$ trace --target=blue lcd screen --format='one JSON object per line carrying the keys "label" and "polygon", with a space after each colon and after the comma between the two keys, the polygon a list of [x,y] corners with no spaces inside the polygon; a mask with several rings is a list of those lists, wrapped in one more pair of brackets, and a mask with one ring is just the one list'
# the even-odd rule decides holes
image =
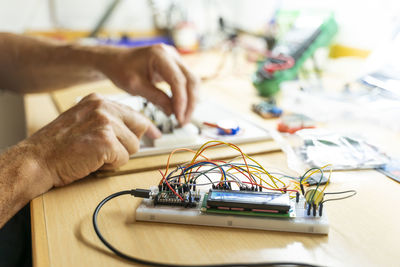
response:
{"label": "blue lcd screen", "polygon": [[210,191],[208,201],[225,202],[238,203],[261,204],[268,204],[285,205],[289,205],[289,199],[287,194],[275,193],[259,193],[255,192],[235,191]]}

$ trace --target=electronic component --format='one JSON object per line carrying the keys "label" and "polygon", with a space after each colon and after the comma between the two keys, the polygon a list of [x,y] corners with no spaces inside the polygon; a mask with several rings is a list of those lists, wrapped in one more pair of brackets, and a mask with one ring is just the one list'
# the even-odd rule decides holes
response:
{"label": "electronic component", "polygon": [[307,203],[313,203],[318,204],[321,202],[322,202],[324,196],[323,195],[323,191],[322,193],[321,189],[317,188],[318,189],[308,189],[305,194],[305,198]]}
{"label": "electronic component", "polygon": [[301,194],[297,203],[295,199],[290,199],[291,210],[287,214],[275,213],[257,213],[249,211],[234,211],[209,209],[204,211],[207,193],[202,196],[202,205],[192,208],[187,208],[176,206],[158,205],[156,207],[151,199],[144,199],[136,210],[136,220],[141,221],[159,222],[196,225],[252,229],[279,231],[296,232],[315,234],[328,234],[329,230],[329,222],[326,215],[319,216],[307,215],[307,211],[305,208],[305,199]]}
{"label": "electronic component", "polygon": [[[259,63],[257,72],[253,75],[253,85],[257,88],[261,95],[270,96],[279,91],[279,86],[282,81],[294,79],[297,75],[298,71],[307,59],[311,57],[316,50],[320,47],[325,46],[330,42],[337,31],[337,24],[332,13],[327,14],[303,11],[298,13],[292,25],[294,25],[278,42],[272,51],[270,56],[263,62]],[[285,11],[282,11],[278,16],[283,16]]]}
{"label": "electronic component", "polygon": [[307,215],[311,215],[311,210],[314,216],[318,215],[317,214],[317,209],[319,210],[319,214],[321,217],[323,208],[322,201],[323,203],[324,194],[322,190],[318,188],[314,188],[316,189],[308,189],[305,193],[304,198],[305,196],[305,208],[307,211]]}
{"label": "electronic component", "polygon": [[280,117],[283,111],[280,108],[275,105],[273,101],[264,101],[258,104],[253,104],[252,109],[253,111],[262,117],[266,119]]}
{"label": "electronic component", "polygon": [[282,117],[279,122],[277,128],[279,132],[284,132],[292,134],[300,130],[305,129],[315,128],[315,123],[313,120],[306,116],[301,114],[290,114]]}
{"label": "electronic component", "polygon": [[141,111],[146,117],[153,121],[153,122],[159,129],[162,133],[172,133],[174,129],[178,126],[178,123],[174,115],[167,116],[162,110],[150,102],[144,99]]}
{"label": "electronic component", "polygon": [[[316,234],[328,234],[329,226],[326,216],[316,219],[310,216],[306,217],[302,209],[298,209],[297,216],[289,220],[285,219],[263,217],[245,216],[228,216],[216,214],[202,214],[196,209],[188,209],[180,207],[162,206],[155,207],[150,199],[143,199],[142,203],[137,209],[135,219],[141,221],[164,222],[170,223],[215,226],[266,230],[279,231],[302,232]],[[102,234],[98,224],[98,216],[102,207],[109,201],[117,197],[124,195],[130,195],[137,196],[139,190],[125,190],[113,194],[107,197],[98,204],[92,216],[93,227],[96,234],[100,240],[104,245],[118,256],[128,261],[143,265],[156,266],[169,266],[182,267],[182,264],[163,263],[144,260],[124,253],[113,246]],[[237,264],[233,263],[206,265],[184,265],[187,266],[209,267],[244,266],[303,266],[302,264],[291,262],[269,263],[241,263]],[[310,264],[304,264],[304,266],[310,267]],[[298,203],[297,206],[301,206],[302,203]]]}
{"label": "electronic component", "polygon": [[203,122],[203,125],[213,128],[217,129],[217,134],[220,135],[224,136],[225,135],[235,135],[239,133],[240,129],[240,128],[237,122],[230,120],[222,120],[217,123],[205,122]]}
{"label": "electronic component", "polygon": [[[305,181],[303,181],[303,184],[308,186],[321,185],[325,185],[327,183],[328,179],[328,177],[321,177],[321,175],[315,174],[316,175],[312,175]],[[297,179],[300,180],[300,178]]]}
{"label": "electronic component", "polygon": [[175,192],[168,188],[168,186],[164,185],[164,190],[161,191],[152,196],[153,202],[155,206],[159,205],[182,206],[188,208],[197,207],[200,200],[200,196],[199,192],[191,191],[185,186],[177,187]]}
{"label": "electronic component", "polygon": [[288,194],[281,193],[261,192],[248,191],[228,190],[216,190],[210,189],[207,195],[206,201],[206,205],[207,209],[223,210],[246,211],[250,211],[258,213],[288,213],[290,209],[289,198]]}
{"label": "electronic component", "polygon": [[198,127],[191,123],[187,124],[180,128],[176,119],[175,115],[168,116],[160,109],[156,106],[144,99],[143,106],[141,112],[152,121],[156,126],[163,134],[161,137],[153,140],[147,138],[144,142],[151,144],[151,146],[160,148],[174,146],[189,146],[198,143],[199,132],[200,130]]}
{"label": "electronic component", "polygon": [[[209,141],[202,145],[195,153],[191,161],[178,166],[174,169],[170,168],[170,161],[173,154],[178,151],[192,151],[184,147],[173,151],[168,157],[165,172],[159,171],[162,177],[158,186],[152,186],[150,190],[136,189],[121,191],[108,196],[98,204],[93,214],[93,226],[97,235],[104,245],[120,257],[136,263],[167,266],[167,264],[160,264],[141,260],[123,253],[114,247],[104,238],[99,229],[97,221],[98,215],[105,203],[114,198],[124,195],[131,195],[138,197],[145,198],[136,210],[135,220],[145,221],[214,226],[280,231],[300,232],[318,234],[328,234],[329,224],[326,215],[322,215],[322,206],[324,202],[349,198],[357,193],[353,190],[324,193],[330,179],[330,175],[324,187],[320,188],[319,182],[315,189],[305,188],[305,182],[314,174],[320,172],[320,182],[324,175],[324,166],[320,168],[311,168],[303,174],[298,182],[294,177],[281,175],[292,181],[288,183],[269,172],[255,160],[247,155],[235,144],[218,141]],[[225,145],[239,152],[243,162],[212,160],[203,155],[204,150],[220,145]],[[212,188],[206,193],[199,191],[201,186],[207,186]],[[323,199],[325,194],[340,195],[336,198]],[[297,185],[292,188],[293,180]],[[261,189],[268,190],[263,193]],[[316,215],[319,208],[319,216]],[[265,265],[257,263],[257,266]],[[229,266],[226,264],[217,266]]]}

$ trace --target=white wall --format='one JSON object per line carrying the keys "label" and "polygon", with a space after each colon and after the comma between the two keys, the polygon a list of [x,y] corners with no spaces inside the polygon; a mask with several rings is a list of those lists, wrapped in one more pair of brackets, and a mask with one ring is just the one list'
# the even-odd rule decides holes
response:
{"label": "white wall", "polygon": [[[0,0],[0,30],[16,32],[22,32],[26,30],[49,30],[55,27],[54,22],[51,18],[49,7],[49,1],[53,1],[56,20],[62,28],[66,28],[74,30],[89,30],[93,28],[96,22],[109,4],[113,1],[109,0],[11,0]],[[107,26],[109,29],[124,30],[134,29],[141,30],[147,30],[152,29],[153,25],[151,17],[151,13],[146,0],[123,0],[116,9]]]}
{"label": "white wall", "polygon": [[[337,39],[344,44],[370,49],[375,47],[381,39],[386,37],[390,30],[388,26],[400,13],[400,1],[393,0],[260,0],[153,0],[161,11],[161,15],[165,15],[166,8],[171,3],[176,3],[186,10],[189,17],[193,19],[201,31],[215,30],[217,26],[216,17],[221,15],[241,27],[253,30],[261,30],[277,6],[295,8],[312,7],[333,9],[336,13],[340,26],[340,33]],[[69,29],[78,30],[88,30],[92,29],[105,8],[113,1],[111,0],[0,0],[0,30],[4,31],[23,32],[27,30],[49,30],[55,26],[51,18],[48,6],[49,1],[55,2],[55,13],[59,26]],[[106,27],[111,30],[126,31],[150,31],[153,27],[152,14],[147,0],[122,0]]]}

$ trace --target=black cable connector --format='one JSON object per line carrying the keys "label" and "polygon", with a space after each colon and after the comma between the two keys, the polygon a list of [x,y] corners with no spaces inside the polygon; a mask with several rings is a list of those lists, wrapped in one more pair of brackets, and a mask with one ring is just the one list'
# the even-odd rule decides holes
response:
{"label": "black cable connector", "polygon": [[300,187],[303,197],[305,194],[305,192],[303,184],[300,182]]}
{"label": "black cable connector", "polygon": [[147,189],[133,189],[131,194],[132,195],[136,197],[145,198],[150,198],[150,193],[151,191]]}
{"label": "black cable connector", "polygon": [[322,217],[323,211],[323,205],[322,201],[319,205],[319,216]]}

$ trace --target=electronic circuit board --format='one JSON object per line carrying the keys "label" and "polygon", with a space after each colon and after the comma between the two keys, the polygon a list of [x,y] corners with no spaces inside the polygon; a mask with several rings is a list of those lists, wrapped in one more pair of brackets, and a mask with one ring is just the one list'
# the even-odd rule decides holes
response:
{"label": "electronic circuit board", "polygon": [[159,205],[152,199],[144,199],[140,206],[136,209],[136,220],[141,221],[145,221],[171,223],[210,226],[241,228],[278,231],[294,232],[298,232],[316,234],[328,234],[329,230],[329,223],[326,214],[319,216],[307,215],[307,211],[305,208],[305,200],[301,195],[297,203],[295,198],[290,200],[290,211],[286,214],[272,214],[262,213],[254,214],[254,212],[244,212],[232,210],[222,210],[208,209],[204,203],[208,193],[198,193],[198,201],[192,202],[192,208],[176,205],[172,203],[169,205]]}
{"label": "electronic circuit board", "polygon": [[[312,58],[312,56],[318,48],[328,45],[336,34],[338,26],[333,14],[330,12],[310,10],[298,10],[295,15],[290,11],[286,14],[293,17],[292,26],[281,38],[271,52],[271,55],[263,61],[258,63],[258,69],[253,76],[253,84],[257,89],[261,95],[269,97],[275,94],[279,91],[281,82],[294,79],[307,59]],[[280,15],[285,16],[286,11],[282,10]],[[288,64],[290,60],[293,64]]]}
{"label": "electronic circuit board", "polygon": [[[144,136],[141,141],[140,150],[130,157],[139,157],[170,152],[175,149],[180,147],[184,147],[192,149],[197,149],[205,142],[211,140],[218,140],[240,144],[266,140],[270,140],[271,136],[267,130],[248,120],[239,114],[224,108],[220,105],[211,101],[199,101],[196,105],[191,122],[182,127],[178,127],[176,119],[167,116],[157,107],[141,97],[127,94],[117,94],[113,95],[106,95],[107,98],[122,104],[129,106],[135,110],[142,113],[151,120],[163,133],[162,137],[154,140],[150,140]],[[220,134],[219,129],[206,126],[205,122],[213,124],[234,124],[238,131],[231,135]]]}

